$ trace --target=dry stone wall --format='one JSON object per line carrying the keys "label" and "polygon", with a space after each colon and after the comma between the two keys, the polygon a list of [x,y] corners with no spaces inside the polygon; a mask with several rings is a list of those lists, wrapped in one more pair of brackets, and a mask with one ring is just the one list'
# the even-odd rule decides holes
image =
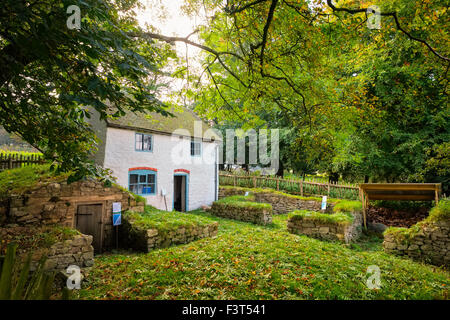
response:
{"label": "dry stone wall", "polygon": [[[272,205],[274,215],[275,214],[282,214],[290,212],[296,210],[302,210],[321,211],[321,202],[316,200],[309,200],[298,198],[298,197],[268,192],[266,193],[262,192],[258,192],[254,194],[255,196],[255,201],[261,203],[268,203]],[[334,206],[332,203],[328,203],[325,212],[331,213]]]}
{"label": "dry stone wall", "polygon": [[[279,192],[262,191],[261,189],[254,190],[236,187],[237,188],[222,188],[219,189],[219,199],[230,196],[237,195],[244,195],[246,191],[252,192],[255,197],[255,202],[262,203],[268,203],[272,205],[272,214],[282,214],[297,210],[302,210],[321,211],[321,201],[315,200],[310,200],[306,197],[300,197]],[[325,212],[329,213],[333,212],[334,203],[328,202]]]}
{"label": "dry stone wall", "polygon": [[[92,236],[80,234],[71,239],[56,243],[49,248],[47,253],[47,260],[44,269],[54,271],[66,270],[69,265],[78,265],[80,268],[93,266],[94,262],[94,249],[92,245]],[[38,265],[36,261],[40,260],[40,255],[33,256],[34,266]]]}
{"label": "dry stone wall", "polygon": [[406,256],[416,260],[430,262],[433,264],[438,265],[450,266],[450,221],[446,220],[440,221],[429,222],[410,227],[413,228],[418,228],[417,232],[411,232],[410,237],[406,238],[400,234],[387,231],[384,236],[383,248],[386,252],[401,256]]}
{"label": "dry stone wall", "polygon": [[213,202],[211,209],[211,213],[217,216],[241,221],[264,225],[272,223],[272,207],[270,206],[259,207],[247,206],[237,206],[232,203],[227,203]]}
{"label": "dry stone wall", "polygon": [[135,212],[144,212],[144,202],[138,202],[126,191],[114,186],[110,187],[105,187],[101,182],[94,180],[86,180],[67,184],[67,182],[55,182],[38,185],[22,194],[18,195],[11,195],[0,203],[0,227],[30,226],[53,225],[60,225],[75,228],[75,217],[78,205],[89,204],[103,204],[103,210],[100,223],[103,229],[103,240],[104,248],[112,247],[114,240],[114,235],[112,221],[112,204],[115,202],[122,202],[122,212],[131,209]]}
{"label": "dry stone wall", "polygon": [[151,250],[159,248],[165,248],[173,245],[184,244],[200,239],[208,237],[216,237],[218,230],[218,223],[214,222],[205,226],[195,225],[181,226],[174,230],[163,232],[157,229],[144,229],[133,225],[133,222],[128,220],[124,217],[123,222],[119,229],[122,243],[124,245],[128,248],[132,248],[139,251],[148,252]]}
{"label": "dry stone wall", "polygon": [[287,227],[289,232],[296,234],[304,235],[318,239],[323,240],[339,241],[348,243],[359,238],[362,232],[362,214],[358,212],[353,212],[353,221],[351,224],[327,223],[316,219],[301,219],[300,217],[296,216],[291,217],[288,221]]}

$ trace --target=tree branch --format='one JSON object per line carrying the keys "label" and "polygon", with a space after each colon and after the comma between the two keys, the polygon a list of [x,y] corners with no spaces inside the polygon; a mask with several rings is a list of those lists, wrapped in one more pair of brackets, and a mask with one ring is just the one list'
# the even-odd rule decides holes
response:
{"label": "tree branch", "polygon": [[227,2],[227,5],[224,9],[225,12],[230,15],[241,12],[251,7],[263,2],[265,2],[268,0],[257,0],[243,6],[235,8],[233,4],[229,7]]}
{"label": "tree branch", "polygon": [[[412,40],[419,42],[427,46],[430,51],[439,58],[446,61],[450,61],[450,58],[442,55],[432,48],[430,44],[424,40],[416,37],[412,35],[408,32],[401,26],[396,12],[381,12],[380,15],[383,16],[389,16],[393,18],[398,30],[402,31],[406,36]],[[352,14],[367,12],[367,8],[354,9],[342,8],[337,8],[332,2],[332,0],[327,0],[327,4],[333,11],[337,12],[341,11],[346,12]]]}

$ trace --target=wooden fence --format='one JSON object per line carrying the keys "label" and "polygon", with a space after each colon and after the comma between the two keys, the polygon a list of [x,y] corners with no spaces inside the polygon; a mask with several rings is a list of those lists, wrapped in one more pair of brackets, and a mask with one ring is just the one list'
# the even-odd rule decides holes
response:
{"label": "wooden fence", "polygon": [[220,173],[219,178],[220,185],[227,185],[240,187],[259,188],[270,188],[286,192],[303,196],[306,195],[326,195],[332,198],[350,199],[355,200],[360,198],[359,189],[356,185],[346,185],[331,183],[322,183],[291,179],[284,179],[271,177],[257,176],[242,176]]}
{"label": "wooden fence", "polygon": [[0,171],[10,169],[19,168],[25,166],[40,164],[44,164],[45,161],[42,155],[34,154],[29,155],[15,154],[4,154],[0,153]]}

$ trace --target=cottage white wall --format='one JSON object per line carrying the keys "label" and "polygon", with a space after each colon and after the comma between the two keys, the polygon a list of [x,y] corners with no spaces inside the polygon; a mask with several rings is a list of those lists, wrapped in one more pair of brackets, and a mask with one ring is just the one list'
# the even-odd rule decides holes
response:
{"label": "cottage white wall", "polygon": [[115,128],[107,128],[104,167],[112,170],[113,174],[117,179],[117,183],[128,189],[128,180],[129,168],[140,167],[149,167],[157,169],[157,178],[156,195],[146,195],[147,203],[161,210],[166,210],[164,198],[161,194],[161,188],[165,188],[166,192],[167,210],[173,210],[173,186],[175,169],[185,169],[190,171],[188,178],[188,211],[197,209],[203,205],[211,205],[216,198],[217,190],[215,183],[217,171],[215,167],[217,163],[216,143],[208,142],[202,142],[202,157],[190,157],[190,138],[183,138],[158,134],[153,134],[153,152],[135,151],[135,131]]}

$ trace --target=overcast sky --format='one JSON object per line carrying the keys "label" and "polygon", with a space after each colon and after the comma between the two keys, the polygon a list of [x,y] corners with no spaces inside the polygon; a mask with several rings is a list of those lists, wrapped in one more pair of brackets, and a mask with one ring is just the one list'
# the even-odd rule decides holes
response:
{"label": "overcast sky", "polygon": [[[182,12],[181,7],[185,0],[140,0],[142,4],[144,4],[146,8],[144,11],[138,12],[138,19],[141,26],[144,27],[147,23],[159,29],[158,32],[164,35],[186,37],[196,29],[199,24],[202,24],[202,19],[195,17],[189,17]],[[193,72],[195,68],[201,68],[197,58],[199,57],[201,50],[191,46],[186,47],[184,43],[178,42],[180,43],[176,43],[176,50],[179,56],[186,57],[186,48],[188,53],[190,72]],[[177,92],[181,87],[186,85],[186,82],[181,80],[172,83],[171,90]],[[195,34],[190,39],[194,41],[199,41]],[[163,92],[162,98],[166,96]]]}

